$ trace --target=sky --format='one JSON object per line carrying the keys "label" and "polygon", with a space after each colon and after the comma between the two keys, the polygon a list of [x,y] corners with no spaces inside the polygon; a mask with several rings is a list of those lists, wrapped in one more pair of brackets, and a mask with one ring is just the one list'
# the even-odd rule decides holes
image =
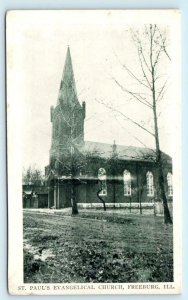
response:
{"label": "sky", "polygon": [[[114,12],[108,11],[93,12],[65,11],[31,11],[27,12],[21,11],[9,15],[7,19],[7,52],[8,56],[7,67],[8,73],[7,77],[8,85],[8,104],[11,108],[8,120],[14,124],[12,130],[19,132],[21,159],[23,168],[36,165],[42,170],[49,162],[49,152],[51,145],[51,133],[52,125],[50,121],[50,107],[56,105],[68,44],[70,49],[79,102],[86,101],[85,140],[111,143],[115,140],[115,144],[154,147],[154,138],[144,131],[123,118],[119,113],[124,113],[152,131],[153,121],[151,110],[131,98],[127,93],[123,92],[115,82],[116,79],[124,86],[137,92],[142,91],[139,85],[132,80],[122,65],[126,65],[136,74],[140,75],[137,53],[130,35],[130,28],[140,28],[146,23],[158,21],[157,14],[148,14],[144,15],[119,11]],[[173,14],[168,16],[161,14],[161,19],[159,25],[162,29],[167,28],[169,43],[169,53],[173,61],[169,62],[167,58],[162,59],[160,67],[164,78],[168,77],[168,90],[160,104],[159,130],[161,149],[171,156],[175,155],[174,144],[178,138],[180,118],[179,112],[180,102],[179,98],[178,41],[177,29]],[[106,105],[113,106],[116,111],[107,109]]]}

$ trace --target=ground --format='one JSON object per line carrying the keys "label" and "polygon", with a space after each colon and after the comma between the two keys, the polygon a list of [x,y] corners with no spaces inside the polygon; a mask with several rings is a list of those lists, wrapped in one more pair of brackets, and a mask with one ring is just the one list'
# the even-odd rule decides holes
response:
{"label": "ground", "polygon": [[80,210],[79,216],[71,216],[70,208],[62,211],[48,210],[24,210],[24,216],[23,220],[24,228],[24,283],[58,283],[77,282],[81,283],[94,282],[173,282],[173,252],[172,225],[163,225],[163,217],[148,215],[136,215],[133,213],[125,213],[125,210],[110,210],[105,212],[100,210]]}

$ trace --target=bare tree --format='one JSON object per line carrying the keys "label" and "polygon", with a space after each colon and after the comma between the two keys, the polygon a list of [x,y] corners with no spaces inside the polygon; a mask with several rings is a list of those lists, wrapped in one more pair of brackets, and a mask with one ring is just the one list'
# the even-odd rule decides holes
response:
{"label": "bare tree", "polygon": [[136,48],[137,57],[139,66],[138,72],[133,71],[126,65],[121,63],[123,68],[137,86],[136,91],[130,89],[115,78],[113,78],[114,81],[121,90],[131,97],[130,99],[140,103],[151,111],[153,116],[153,124],[154,130],[150,129],[143,124],[135,120],[117,109],[110,104],[103,103],[110,109],[117,113],[125,119],[129,121],[136,126],[140,128],[153,138],[155,139],[155,145],[156,155],[155,162],[157,167],[158,195],[161,200],[162,200],[164,209],[164,222],[167,224],[172,223],[172,219],[170,215],[165,189],[163,170],[163,164],[160,146],[159,134],[158,119],[159,114],[158,105],[163,98],[167,89],[167,83],[168,81],[166,77],[162,72],[164,69],[165,59],[167,62],[171,61],[170,55],[168,53],[168,40],[166,31],[160,28],[155,24],[149,24],[151,25],[146,25],[140,30],[129,29],[133,43]]}
{"label": "bare tree", "polygon": [[22,178],[23,184],[27,185],[31,185],[40,186],[44,184],[45,178],[44,180],[44,175],[41,170],[37,168],[34,165],[33,167],[29,166],[28,169],[24,169]]}

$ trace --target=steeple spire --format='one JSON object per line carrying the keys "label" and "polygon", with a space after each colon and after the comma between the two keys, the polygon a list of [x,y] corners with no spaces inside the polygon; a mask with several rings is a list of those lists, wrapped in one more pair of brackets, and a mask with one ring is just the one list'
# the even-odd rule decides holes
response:
{"label": "steeple spire", "polygon": [[58,97],[57,105],[60,103],[64,104],[68,104],[70,105],[77,101],[77,95],[75,82],[73,69],[72,65],[72,61],[70,51],[70,49],[68,45],[67,51],[65,63],[64,67],[63,74],[60,86],[60,89]]}

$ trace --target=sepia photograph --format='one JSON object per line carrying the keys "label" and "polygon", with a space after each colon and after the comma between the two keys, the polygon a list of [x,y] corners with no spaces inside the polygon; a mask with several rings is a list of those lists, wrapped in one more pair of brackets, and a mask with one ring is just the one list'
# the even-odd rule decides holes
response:
{"label": "sepia photograph", "polygon": [[[9,11],[6,18],[7,70],[7,128],[8,150],[9,263],[9,293],[20,295],[29,294],[60,294],[176,294],[181,292],[181,140],[180,15],[179,10],[135,10],[101,10],[33,11]],[[17,256],[13,255],[16,250]]]}

